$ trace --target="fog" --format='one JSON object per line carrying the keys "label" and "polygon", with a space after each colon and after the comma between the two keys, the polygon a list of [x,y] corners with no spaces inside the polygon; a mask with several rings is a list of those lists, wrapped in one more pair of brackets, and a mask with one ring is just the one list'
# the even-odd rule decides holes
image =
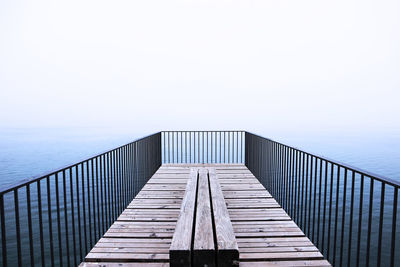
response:
{"label": "fog", "polygon": [[378,131],[394,132],[400,130],[400,33],[400,1],[320,1],[97,1],[0,1],[0,127],[128,127],[145,132],[156,130],[187,129],[241,129],[266,132],[314,132],[318,131],[370,133]]}

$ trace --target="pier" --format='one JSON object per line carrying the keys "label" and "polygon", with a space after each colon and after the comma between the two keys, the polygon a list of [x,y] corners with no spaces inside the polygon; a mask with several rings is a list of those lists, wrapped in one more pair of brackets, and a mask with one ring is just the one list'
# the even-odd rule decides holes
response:
{"label": "pier", "polygon": [[399,213],[398,196],[399,182],[244,131],[163,131],[40,176],[28,179],[0,190],[1,266],[21,266],[26,265],[100,267],[133,266],[374,266],[395,266],[399,259]]}
{"label": "pier", "polygon": [[[171,246],[174,234],[182,235],[179,242],[183,247],[187,238],[189,242],[205,244],[210,255],[202,253],[203,261],[209,260],[208,266],[214,266],[217,259],[216,250],[213,241],[213,230],[194,235],[195,240],[191,240],[192,236],[191,228],[186,231],[178,231],[186,228],[176,229],[178,219],[186,216],[193,217],[191,208],[182,210],[182,204],[185,194],[185,190],[192,190],[196,191],[193,185],[186,186],[193,175],[197,180],[197,171],[200,170],[199,181],[207,178],[206,172],[216,176],[220,185],[228,213],[226,225],[222,224],[221,231],[230,233],[228,229],[233,226],[233,236],[227,237],[236,239],[238,249],[237,262],[232,257],[226,256],[226,265],[218,264],[218,266],[234,266],[240,262],[240,266],[331,266],[318,250],[254,176],[244,165],[235,164],[229,165],[210,164],[192,165],[169,165],[161,166],[129,205],[85,258],[85,262],[80,266],[104,266],[122,263],[135,263],[139,266],[169,266]],[[208,228],[203,225],[211,224],[211,216],[207,211],[199,212],[199,205],[210,205],[207,200],[208,191],[203,194],[199,188],[197,203],[197,227]],[[174,266],[190,266],[187,262],[181,265],[176,258]],[[194,266],[206,266],[202,264],[194,264]],[[216,198],[212,203],[215,207]],[[217,234],[220,229],[216,228]],[[216,194],[212,196],[217,198]]]}

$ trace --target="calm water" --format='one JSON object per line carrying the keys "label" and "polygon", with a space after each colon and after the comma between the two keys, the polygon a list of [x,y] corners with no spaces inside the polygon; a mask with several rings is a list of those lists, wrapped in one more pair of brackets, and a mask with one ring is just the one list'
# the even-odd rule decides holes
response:
{"label": "calm water", "polygon": [[[0,188],[14,183],[22,179],[45,173],[53,169],[76,162],[87,157],[123,144],[148,134],[125,129],[84,128],[69,129],[47,129],[43,130],[27,129],[0,129]],[[260,131],[259,134],[287,144],[355,166],[400,181],[400,134],[373,134],[360,136],[356,134],[337,135],[321,134],[305,134],[301,135],[287,134],[270,134]],[[38,216],[33,214],[34,219]]]}
{"label": "calm water", "polygon": [[150,133],[136,133],[129,130],[121,129],[89,128],[65,128],[63,129],[0,129],[0,188],[14,183],[22,179],[46,173],[52,170],[78,161],[129,142],[148,134]]}
{"label": "calm water", "polygon": [[[26,178],[44,173],[59,167],[69,164],[128,142],[145,135],[150,134],[126,129],[84,128],[66,129],[0,129],[0,188]],[[346,163],[393,179],[400,180],[400,134],[388,134],[359,136],[355,134],[338,136],[323,134],[312,134],[296,135],[292,134],[268,135],[268,133],[256,132],[259,134],[298,148]]]}

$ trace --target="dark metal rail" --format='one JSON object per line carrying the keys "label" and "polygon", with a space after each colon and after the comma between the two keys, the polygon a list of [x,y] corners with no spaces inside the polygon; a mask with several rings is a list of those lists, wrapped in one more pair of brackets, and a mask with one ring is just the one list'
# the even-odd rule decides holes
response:
{"label": "dark metal rail", "polygon": [[245,141],[245,164],[263,184],[291,217],[331,263],[335,266],[399,266],[400,258],[399,210],[398,200],[399,182],[374,174],[319,156],[246,132]]}
{"label": "dark metal rail", "polygon": [[163,147],[162,162],[165,163],[218,163],[237,164],[244,163],[244,131],[162,131],[162,143]]}
{"label": "dark metal rail", "polygon": [[146,137],[74,164],[35,178],[28,179],[0,191],[0,210],[1,256],[0,263],[4,266],[20,266],[24,265],[39,266],[77,266],[114,221],[157,169],[161,164],[161,132]]}

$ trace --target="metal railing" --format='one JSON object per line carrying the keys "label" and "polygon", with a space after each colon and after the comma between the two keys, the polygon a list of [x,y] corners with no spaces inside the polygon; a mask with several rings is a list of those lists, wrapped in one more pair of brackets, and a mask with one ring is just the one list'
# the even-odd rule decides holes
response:
{"label": "metal railing", "polygon": [[40,265],[45,266],[76,266],[89,251],[162,163],[206,163],[245,164],[261,182],[329,261],[336,266],[395,266],[400,260],[399,244],[400,228],[398,197],[399,182],[377,175],[243,131],[163,131],[42,176],[23,181],[18,184],[0,191],[0,214],[1,254],[0,263],[4,266]]}
{"label": "metal railing", "polygon": [[90,250],[158,168],[161,164],[161,133],[157,133],[98,155],[39,177],[26,180],[0,191],[0,214],[1,254],[0,265],[5,266],[20,266],[24,265],[39,266],[77,266]]}
{"label": "metal railing", "polygon": [[398,195],[400,183],[394,180],[370,173],[342,163],[319,156],[246,132],[245,139],[245,164],[261,182],[329,261],[335,266],[399,266],[400,257],[399,244],[400,246]]}
{"label": "metal railing", "polygon": [[218,163],[237,164],[244,163],[244,131],[163,131],[162,134],[163,157],[162,162],[170,164],[171,163]]}

